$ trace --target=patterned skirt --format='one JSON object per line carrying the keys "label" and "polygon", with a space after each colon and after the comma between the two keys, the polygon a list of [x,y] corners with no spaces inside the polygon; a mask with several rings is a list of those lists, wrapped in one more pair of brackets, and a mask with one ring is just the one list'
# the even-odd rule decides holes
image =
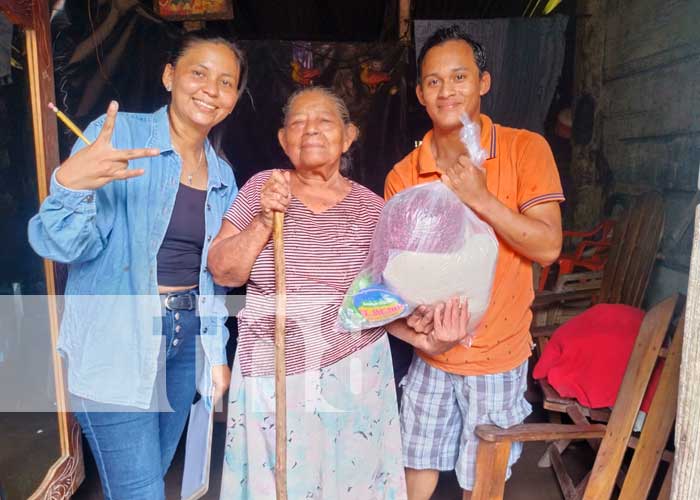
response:
{"label": "patterned skirt", "polygon": [[[386,336],[331,366],[287,377],[287,486],[289,499],[406,499],[406,489],[402,460],[400,429],[389,344]],[[220,500],[267,500],[275,498],[274,468],[275,464],[275,414],[274,377],[243,377],[237,358],[234,363],[230,390],[225,453]]]}

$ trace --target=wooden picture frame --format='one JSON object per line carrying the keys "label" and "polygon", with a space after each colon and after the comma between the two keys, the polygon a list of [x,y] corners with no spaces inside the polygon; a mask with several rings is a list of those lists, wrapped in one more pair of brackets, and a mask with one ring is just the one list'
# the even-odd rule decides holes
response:
{"label": "wooden picture frame", "polygon": [[172,21],[191,21],[214,20],[230,20],[234,18],[233,7],[233,0],[153,0],[155,12],[162,18]]}
{"label": "wooden picture frame", "polygon": [[[48,3],[40,0],[0,0],[0,9],[14,25],[19,26],[25,33],[30,100],[33,129],[37,182],[39,203],[47,196],[52,172],[59,163],[57,124],[56,117],[48,107],[49,102],[55,101],[52,55]],[[64,375],[64,364],[56,349],[58,337],[60,313],[57,297],[57,286],[54,262],[44,259],[43,266],[46,280],[49,329],[53,366],[53,374],[56,398],[56,414],[59,432],[60,455],[45,473],[43,481],[29,498],[33,500],[45,499],[56,500],[69,499],[85,478],[80,427],[68,409],[68,395]]]}

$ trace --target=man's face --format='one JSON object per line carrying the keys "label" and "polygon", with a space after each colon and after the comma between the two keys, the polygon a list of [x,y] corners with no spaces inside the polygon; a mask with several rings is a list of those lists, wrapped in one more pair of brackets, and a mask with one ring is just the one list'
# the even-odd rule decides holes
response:
{"label": "man's face", "polygon": [[473,121],[479,118],[481,96],[487,93],[490,87],[490,75],[485,71],[480,75],[471,46],[463,40],[451,40],[429,49],[422,63],[421,73],[422,77],[416,88],[418,100],[424,106],[433,123],[434,128],[448,131],[461,127],[460,116],[465,111]]}

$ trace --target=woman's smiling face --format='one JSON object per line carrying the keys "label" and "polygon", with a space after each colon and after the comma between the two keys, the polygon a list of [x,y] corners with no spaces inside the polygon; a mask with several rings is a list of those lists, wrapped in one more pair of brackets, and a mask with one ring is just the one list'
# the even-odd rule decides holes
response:
{"label": "woman's smiling face", "polygon": [[203,128],[210,129],[220,122],[233,110],[238,98],[238,84],[240,73],[240,65],[235,53],[223,43],[200,41],[191,45],[183,52],[174,65],[168,64],[163,72],[163,83],[172,92],[171,111],[181,120]]}

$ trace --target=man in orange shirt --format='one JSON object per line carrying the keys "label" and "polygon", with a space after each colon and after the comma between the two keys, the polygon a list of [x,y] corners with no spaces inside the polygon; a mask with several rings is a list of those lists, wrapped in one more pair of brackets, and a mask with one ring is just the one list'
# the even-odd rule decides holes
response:
{"label": "man in orange shirt", "polygon": [[[545,265],[555,261],[560,252],[562,239],[559,202],[564,199],[557,169],[550,149],[544,138],[532,132],[497,125],[480,112],[480,99],[490,90],[491,76],[487,71],[483,48],[457,27],[437,30],[426,42],[419,54],[417,96],[432,120],[433,129],[426,134],[422,144],[396,165],[387,176],[385,187],[386,198],[414,185],[441,179],[480,217],[491,225],[498,236],[499,250],[490,305],[476,332],[471,348],[465,347],[456,340],[430,344],[430,353],[416,348],[408,373],[402,382],[401,422],[409,500],[429,499],[437,483],[439,470],[455,470],[466,500],[470,497],[474,482],[477,441],[473,431],[477,424],[492,424],[507,427],[521,423],[532,409],[524,398],[529,355],[532,342],[529,331],[531,316],[530,307],[534,294],[532,283],[532,261]],[[389,332],[415,346],[418,335],[432,334],[432,314],[429,308],[420,308],[407,320],[399,320],[387,326]],[[471,162],[459,137],[462,112],[481,125],[481,146],[489,153],[482,170]],[[521,445],[514,443],[508,467],[520,457]]]}

